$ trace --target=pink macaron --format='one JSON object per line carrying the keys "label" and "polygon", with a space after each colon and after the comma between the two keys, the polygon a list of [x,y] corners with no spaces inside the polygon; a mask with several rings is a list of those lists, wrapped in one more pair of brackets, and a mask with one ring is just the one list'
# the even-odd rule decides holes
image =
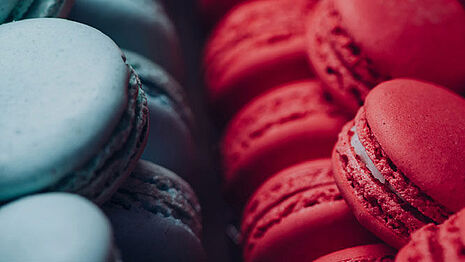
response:
{"label": "pink macaron", "polygon": [[345,249],[329,254],[314,261],[315,262],[393,262],[395,257],[396,251],[390,247],[383,244],[373,244],[371,245],[359,246]]}
{"label": "pink macaron", "polygon": [[318,257],[342,249],[359,245],[374,243],[378,241],[375,237],[360,225],[345,202],[333,179],[330,159],[320,159],[302,163],[288,168],[278,173],[263,184],[251,198],[245,209],[242,224],[242,231],[245,262],[254,262],[265,261],[269,262],[286,261],[312,261]]}
{"label": "pink macaron", "polygon": [[343,128],[333,153],[333,163],[335,180],[344,197],[353,210],[360,223],[393,247],[400,248],[408,242],[411,233],[429,223],[442,223],[453,213],[458,211],[465,206],[465,100],[459,96],[438,85],[410,79],[397,79],[382,83],[370,92],[363,107],[359,110],[355,120],[350,122]]}
{"label": "pink macaron", "polygon": [[300,79],[308,78],[312,75],[310,71],[306,56],[305,35],[304,22],[317,0],[299,0],[295,1],[281,0],[262,0],[260,1],[247,1],[234,8],[217,26],[210,37],[205,50],[204,64],[205,68],[205,79],[208,89],[211,102],[219,119],[227,119],[253,98],[266,90],[284,83]]}
{"label": "pink macaron", "polygon": [[336,98],[354,113],[363,102],[370,89],[386,79],[402,77],[416,78],[437,83],[458,92],[465,90],[465,8],[462,0],[393,0],[389,1],[377,0],[322,0],[309,20],[307,29],[308,53],[311,62],[316,72]]}
{"label": "pink macaron", "polygon": [[307,80],[284,85],[276,88],[255,99],[240,111],[230,123],[226,129],[224,137],[221,143],[221,149],[224,174],[224,181],[227,197],[237,206],[243,205],[247,199],[268,177],[289,166],[306,160],[330,156],[338,134],[347,119],[340,111],[338,107],[332,104],[332,98],[323,89],[320,82],[316,80]]}

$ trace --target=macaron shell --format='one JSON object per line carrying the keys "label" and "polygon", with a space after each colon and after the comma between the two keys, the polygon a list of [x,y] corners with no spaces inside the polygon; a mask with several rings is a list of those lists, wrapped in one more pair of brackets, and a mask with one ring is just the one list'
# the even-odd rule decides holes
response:
{"label": "macaron shell", "polygon": [[465,204],[465,194],[463,190],[465,186],[465,163],[464,159],[465,139],[465,117],[465,100],[440,86],[408,79],[387,81],[375,88],[366,99],[366,110],[367,120],[374,135],[386,153],[399,170],[426,194],[452,211],[459,211]]}
{"label": "macaron shell", "polygon": [[396,258],[396,261],[401,262],[414,260],[419,262],[434,261],[450,261],[452,262],[465,261],[465,255],[463,251],[465,247],[465,210],[462,210],[455,215],[449,218],[449,220],[438,226],[431,224],[424,227],[415,232],[412,236],[412,240],[400,250]]}
{"label": "macaron shell", "polygon": [[339,251],[330,254],[320,258],[316,259],[315,262],[358,262],[362,261],[379,262],[389,262],[394,261],[396,251],[393,249],[383,244],[372,244],[374,245],[356,246],[358,247],[349,248]]}
{"label": "macaron shell", "polygon": [[302,161],[329,156],[336,140],[338,132],[345,122],[346,118],[325,94],[319,82],[315,81],[302,81],[283,86],[272,90],[248,104],[232,121],[228,127],[222,142],[223,165],[225,170],[225,180],[227,193],[233,195],[236,202],[243,203],[266,178],[291,165]]}
{"label": "macaron shell", "polygon": [[90,25],[100,30],[112,38],[120,47],[137,52],[145,56],[151,60],[159,64],[174,76],[179,78],[183,77],[179,45],[174,26],[167,16],[164,9],[159,1],[141,0],[76,0],[70,14],[70,19]]}
{"label": "macaron shell", "polygon": [[411,77],[436,82],[457,91],[463,90],[465,86],[465,30],[465,8],[459,1],[453,0],[401,1],[403,0],[389,1],[376,0],[372,1],[357,0],[355,1],[333,0],[337,10],[340,12],[344,26],[349,33],[356,41],[360,48],[371,60],[378,70],[393,77]]}
{"label": "macaron shell", "polygon": [[[206,47],[204,62],[206,74],[206,79],[213,105],[218,107],[228,117],[258,94],[270,88],[291,81],[306,78],[312,75],[306,61],[304,41],[304,26],[301,22],[314,5],[314,1],[300,1],[295,2],[274,1],[248,1],[238,6],[231,11],[214,30]],[[281,10],[288,10],[284,14]]]}
{"label": "macaron shell", "polygon": [[108,220],[100,210],[90,202],[83,198],[75,195],[60,193],[50,193],[25,197],[0,208],[0,230],[1,234],[0,243],[0,251],[3,261],[40,261],[59,262],[63,261],[76,262],[82,261],[95,262],[103,262],[116,261],[114,255],[112,230]]}
{"label": "macaron shell", "polygon": [[[120,50],[110,39],[96,30],[81,24],[58,19],[30,19],[0,26],[1,49],[0,54],[2,67],[7,69],[0,72],[4,85],[16,87],[3,89],[2,96],[8,100],[2,111],[7,113],[9,117],[2,117],[0,121],[1,128],[3,154],[0,154],[0,160],[2,168],[2,198],[14,196],[22,192],[28,192],[40,189],[55,182],[68,173],[90,160],[108,140],[119,121],[128,103],[128,86],[130,71],[122,59]],[[34,41],[25,41],[25,36],[34,37]],[[73,67],[68,66],[72,60]],[[20,58],[27,55],[27,59]],[[49,46],[52,41],[54,46]]]}
{"label": "macaron shell", "polygon": [[60,17],[62,18],[67,17],[75,1],[76,0],[35,0],[29,8],[24,18],[54,17]]}
{"label": "macaron shell", "polygon": [[147,161],[140,160],[130,177],[124,182],[117,193],[102,207],[110,219],[115,230],[116,243],[120,245],[123,261],[140,261],[144,260],[157,261],[205,261],[205,257],[200,239],[202,230],[199,203],[193,191],[186,182],[170,171]]}
{"label": "macaron shell", "polygon": [[337,189],[332,176],[329,159],[322,159],[303,163],[284,170],[267,181],[254,195],[245,210],[242,226],[244,241],[244,253],[245,261],[310,261],[322,255],[347,247],[376,242],[376,238],[359,225]]}
{"label": "macaron shell", "polygon": [[127,50],[123,50],[126,56],[126,62],[132,66],[138,74],[147,97],[148,103],[150,123],[150,127],[147,145],[142,158],[148,160],[165,167],[186,178],[189,178],[193,171],[195,163],[195,156],[196,150],[193,135],[195,128],[193,115],[181,86],[163,69],[146,58],[136,53]]}

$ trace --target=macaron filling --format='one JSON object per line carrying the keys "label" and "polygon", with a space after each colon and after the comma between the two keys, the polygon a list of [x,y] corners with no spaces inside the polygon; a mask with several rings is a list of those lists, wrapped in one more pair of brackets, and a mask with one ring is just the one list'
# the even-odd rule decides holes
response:
{"label": "macaron filling", "polygon": [[327,77],[323,80],[331,82],[331,86],[337,87],[347,96],[351,97],[358,105],[362,105],[366,96],[371,88],[377,84],[390,78],[380,73],[373,65],[369,58],[365,56],[358,43],[351,36],[347,29],[342,26],[342,20],[341,16],[330,1],[325,1],[322,5],[317,13],[311,26],[313,31],[310,39],[315,42],[315,47],[311,50],[317,54],[310,59],[316,64],[320,63],[324,65],[324,73]]}

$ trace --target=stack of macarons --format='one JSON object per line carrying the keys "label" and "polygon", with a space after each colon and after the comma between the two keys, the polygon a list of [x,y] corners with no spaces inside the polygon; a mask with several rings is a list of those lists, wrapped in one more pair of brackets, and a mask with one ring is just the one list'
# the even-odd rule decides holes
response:
{"label": "stack of macarons", "polygon": [[[240,1],[222,17],[211,32],[204,51],[205,79],[214,119],[223,131],[220,147],[225,197],[242,218],[240,239],[244,261],[311,261],[322,256],[318,261],[394,261],[397,251],[408,243],[415,231],[425,226],[399,256],[398,261],[463,261],[464,239],[458,232],[464,228],[458,220],[435,228],[465,206],[465,99],[459,96],[465,92],[465,5],[461,0],[394,1],[330,0],[308,1],[268,0]],[[215,7],[218,15],[228,6],[221,1],[204,1],[206,6]]]}
{"label": "stack of macarons", "polygon": [[[182,80],[182,72],[176,34],[160,3],[150,1],[53,1],[49,0],[23,1],[7,1],[0,3],[0,78],[3,86],[0,90],[0,108],[4,115],[0,120],[0,254],[2,261],[141,261],[147,259],[154,261],[206,261],[201,241],[202,225],[199,202],[190,186],[177,174],[189,180],[196,167],[196,149],[194,119],[183,89],[170,73]],[[50,17],[64,17],[70,12],[74,21]]]}

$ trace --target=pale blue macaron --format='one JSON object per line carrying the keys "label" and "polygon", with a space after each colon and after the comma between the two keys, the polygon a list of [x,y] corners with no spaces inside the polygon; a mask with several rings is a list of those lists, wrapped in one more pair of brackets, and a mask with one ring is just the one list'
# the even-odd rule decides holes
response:
{"label": "pale blue macaron", "polygon": [[168,73],[159,66],[148,59],[136,53],[127,50],[123,50],[127,58],[126,62],[134,68],[140,79],[148,101],[150,126],[147,145],[142,156],[143,159],[149,160],[170,170],[185,178],[190,179],[196,165],[196,144],[194,138],[194,134],[195,124],[192,112],[183,89]]}
{"label": "pale blue macaron", "polygon": [[74,0],[0,0],[0,24],[24,19],[29,18],[52,17],[66,17],[70,10]]}
{"label": "pale blue macaron", "polygon": [[100,30],[112,38],[120,47],[139,53],[160,65],[171,74],[179,80],[182,76],[182,67],[180,49],[177,35],[174,26],[168,17],[162,4],[157,0],[76,0],[70,14],[70,19],[87,24]]}
{"label": "pale blue macaron", "polygon": [[86,25],[58,18],[38,18],[0,25],[0,77],[2,84],[0,91],[0,138],[0,201],[7,201],[28,194],[41,191],[66,191],[80,194],[99,203],[111,196],[118,186],[129,174],[142,153],[146,141],[148,110],[144,93],[140,90],[141,84],[135,73],[124,61],[122,52],[111,39],[99,31]]}
{"label": "pale blue macaron", "polygon": [[118,252],[113,245],[113,235],[110,223],[101,210],[86,199],[76,195],[65,193],[48,193],[25,197],[10,203],[0,208],[0,261],[11,262],[46,262],[107,262],[120,261]]}

